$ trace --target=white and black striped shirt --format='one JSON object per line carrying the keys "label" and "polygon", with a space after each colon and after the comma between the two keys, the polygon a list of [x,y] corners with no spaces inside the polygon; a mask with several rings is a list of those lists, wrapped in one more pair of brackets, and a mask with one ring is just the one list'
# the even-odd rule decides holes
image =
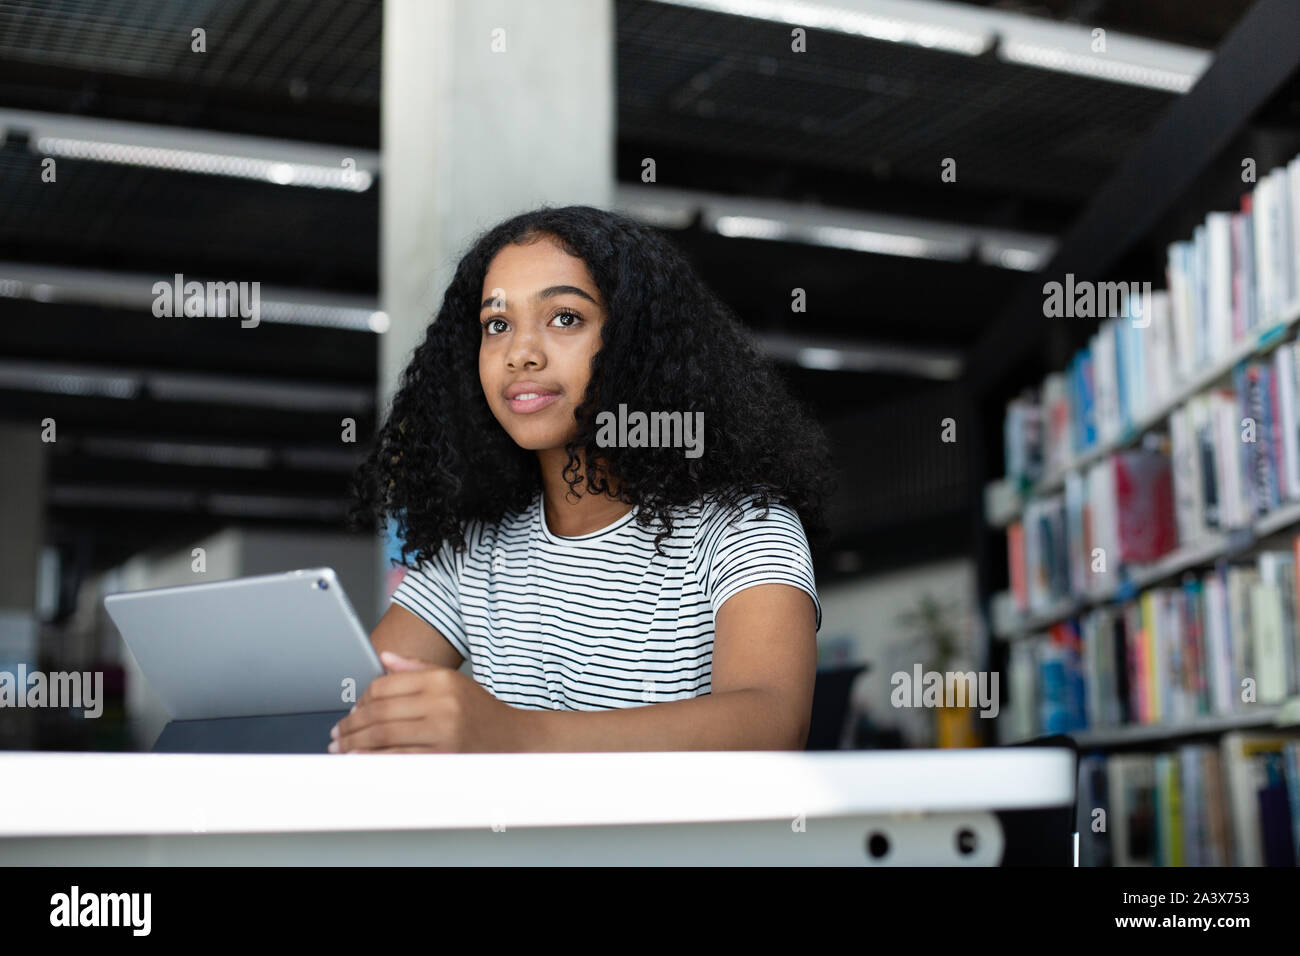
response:
{"label": "white and black striped shirt", "polygon": [[475,679],[497,698],[515,706],[534,709],[602,710],[691,698],[710,693],[715,614],[727,599],[744,588],[765,583],[786,583],[806,591],[814,601],[818,630],[822,617],[806,535],[797,514],[786,505],[772,504],[765,519],[750,498],[740,519],[722,506],[679,508],[674,514],[674,533],[662,542],[664,557],[654,553],[655,522],[644,530],[635,523],[636,508],[603,529],[575,537],[556,537],[545,524],[540,490],[526,511],[508,514],[500,523],[469,522],[466,551],[459,553],[446,542],[432,561],[406,573],[391,599],[435,627],[471,664]]}

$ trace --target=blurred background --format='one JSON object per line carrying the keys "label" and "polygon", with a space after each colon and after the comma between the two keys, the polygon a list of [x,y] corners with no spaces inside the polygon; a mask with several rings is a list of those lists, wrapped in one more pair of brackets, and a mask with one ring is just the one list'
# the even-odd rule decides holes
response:
{"label": "blurred background", "polygon": [[[1004,544],[984,518],[984,486],[1003,474],[1005,403],[1064,362],[1093,329],[1034,321],[1022,306],[1061,254],[1103,269],[1123,255],[1134,278],[1162,276],[1166,244],[1240,187],[1237,146],[1284,161],[1300,149],[1295,61],[1237,70],[1240,96],[1223,95],[1220,126],[1163,128],[1255,6],[1248,0],[831,1],[824,3],[572,0],[543,3],[392,0],[0,0],[0,669],[103,670],[108,705],[97,721],[53,709],[0,712],[0,748],[146,750],[165,719],[101,607],[105,593],[193,582],[200,558],[206,580],[325,565],[337,569],[364,625],[375,624],[399,578],[391,539],[344,532],[345,487],[466,243],[480,230],[541,201],[612,207],[663,230],[758,337],[831,434],[840,472],[831,543],[814,554],[825,620],[819,635],[822,671],[843,673],[819,734],[834,747],[890,747],[991,743],[994,722],[938,719],[933,711],[891,707],[889,674],[919,661],[943,670],[998,666],[987,603],[1009,584]],[[261,322],[156,314],[156,282],[260,282]],[[1137,184],[1134,161],[1162,136],[1186,155],[1187,174],[1126,219],[1115,182]],[[1100,28],[1110,55],[1089,55]]]}

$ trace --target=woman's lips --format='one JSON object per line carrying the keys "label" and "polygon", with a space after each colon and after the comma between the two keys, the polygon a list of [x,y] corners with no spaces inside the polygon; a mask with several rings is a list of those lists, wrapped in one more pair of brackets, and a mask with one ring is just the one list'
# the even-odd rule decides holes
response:
{"label": "woman's lips", "polygon": [[508,406],[513,412],[524,414],[535,412],[551,404],[559,398],[559,393],[541,394],[537,397],[526,399],[508,399]]}

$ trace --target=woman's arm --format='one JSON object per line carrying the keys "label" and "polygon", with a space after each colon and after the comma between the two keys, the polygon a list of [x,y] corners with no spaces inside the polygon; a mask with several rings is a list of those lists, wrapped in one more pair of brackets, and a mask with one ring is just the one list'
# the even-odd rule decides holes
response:
{"label": "woman's arm", "polygon": [[464,659],[458,650],[435,628],[401,605],[392,604],[379,621],[369,636],[377,654],[388,650],[405,657],[444,667],[459,668]]}
{"label": "woman's arm", "polygon": [[550,711],[519,708],[505,704],[468,677],[446,667],[422,668],[415,661],[371,682],[352,713],[339,722],[331,749],[346,752],[553,752],[731,750],[803,750],[808,734],[816,666],[816,609],[809,595],[796,586],[772,583],[743,589],[726,600],[716,615],[711,694],[696,698],[606,711]]}
{"label": "woman's arm", "polygon": [[816,611],[810,595],[791,584],[760,584],[735,593],[716,614],[711,694],[696,698],[607,711],[520,711],[523,750],[552,752],[719,750],[803,750],[809,729],[816,668]]}

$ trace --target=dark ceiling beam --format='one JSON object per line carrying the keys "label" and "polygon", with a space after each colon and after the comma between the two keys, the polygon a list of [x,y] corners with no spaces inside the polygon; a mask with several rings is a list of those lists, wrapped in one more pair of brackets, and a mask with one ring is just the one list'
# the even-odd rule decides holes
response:
{"label": "dark ceiling beam", "polygon": [[108,74],[99,71],[0,59],[0,94],[6,107],[147,122],[190,129],[198,128],[376,150],[380,148],[378,90],[374,101],[350,101],[310,94],[295,98],[287,87],[278,94],[263,88],[236,88],[214,84]]}

